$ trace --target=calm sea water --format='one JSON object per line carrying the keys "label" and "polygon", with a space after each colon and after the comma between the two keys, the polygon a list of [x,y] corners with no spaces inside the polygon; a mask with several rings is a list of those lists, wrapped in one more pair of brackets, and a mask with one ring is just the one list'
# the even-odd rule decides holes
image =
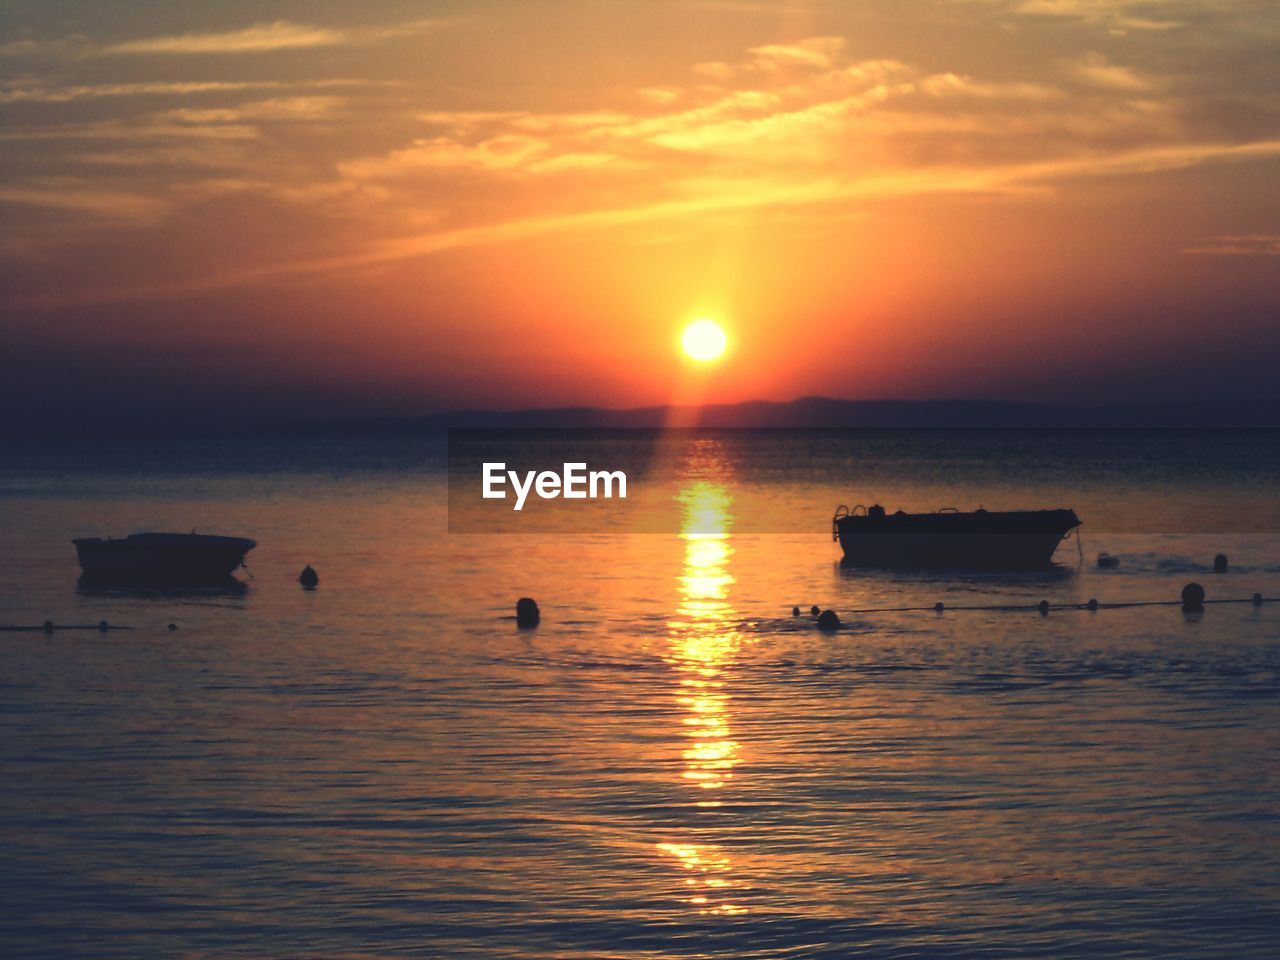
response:
{"label": "calm sea water", "polygon": [[[1275,957],[1280,943],[1280,605],[1221,604],[1191,616],[1172,606],[1061,610],[1059,604],[1175,599],[1186,581],[1202,581],[1213,599],[1280,595],[1280,539],[1275,522],[1278,434],[1037,435],[1005,434],[692,434],[669,451],[670,533],[627,534],[602,521],[596,534],[447,534],[445,459],[438,444],[404,439],[285,438],[146,444],[10,447],[0,469],[0,624],[114,622],[132,630],[0,634],[0,944],[14,957],[806,958],[811,957]],[[1011,576],[844,570],[827,530],[833,505],[876,499],[891,508],[1074,506],[1085,521],[1082,565],[1074,540],[1061,546],[1055,571]],[[169,593],[78,590],[72,536],[190,528],[256,537],[244,591]],[[753,533],[754,503],[806,520],[787,533]],[[789,609],[815,603],[842,612],[844,628],[824,635]],[[543,625],[520,632],[509,615],[522,594],[539,599]],[[1054,611],[900,611],[899,607],[1031,605],[1047,598]],[[320,571],[320,589],[306,593],[294,580],[305,562]],[[1122,557],[1115,571],[1092,564],[1102,549]],[[1230,554],[1230,574],[1208,572],[1215,553]]]}

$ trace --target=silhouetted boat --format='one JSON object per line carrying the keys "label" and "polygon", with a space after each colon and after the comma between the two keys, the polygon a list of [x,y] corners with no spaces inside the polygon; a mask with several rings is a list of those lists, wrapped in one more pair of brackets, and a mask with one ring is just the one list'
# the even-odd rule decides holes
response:
{"label": "silhouetted boat", "polygon": [[980,509],[966,513],[949,508],[935,513],[910,514],[900,510],[890,515],[879,505],[849,509],[842,505],[834,513],[832,535],[841,545],[846,563],[873,566],[961,567],[984,568],[1028,568],[1049,565],[1059,543],[1081,523],[1074,511],[1069,509],[997,512]]}
{"label": "silhouetted boat", "polygon": [[86,538],[73,540],[85,578],[99,579],[127,579],[182,582],[215,582],[224,580],[243,563],[244,557],[256,544],[253,539],[208,535],[148,532],[131,535],[123,539]]}

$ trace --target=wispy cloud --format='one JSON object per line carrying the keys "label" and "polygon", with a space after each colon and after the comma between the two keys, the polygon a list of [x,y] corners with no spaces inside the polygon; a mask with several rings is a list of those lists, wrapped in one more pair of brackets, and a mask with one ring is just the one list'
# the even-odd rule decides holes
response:
{"label": "wispy cloud", "polygon": [[[989,81],[955,73],[927,73],[897,60],[881,58],[844,62],[839,38],[820,37],[753,48],[736,64],[726,64],[725,76],[739,77],[739,84],[661,89],[661,96],[647,96],[636,111],[601,110],[570,114],[511,111],[430,112],[419,117],[437,130],[387,154],[349,159],[339,164],[340,175],[352,179],[405,177],[416,171],[454,169],[495,176],[524,176],[580,167],[632,170],[670,163],[675,157],[729,160],[759,171],[787,161],[818,165],[850,154],[849,138],[863,134],[864,146],[894,133],[919,135],[929,131],[976,132],[981,124],[966,102],[981,114],[1004,105],[1055,104],[1065,93],[1046,84],[1017,81]],[[800,74],[781,68],[760,70],[760,62],[800,67]],[[989,122],[993,131],[1001,129],[998,120]]]}
{"label": "wispy cloud", "polygon": [[63,103],[88,99],[153,95],[178,96],[207,93],[220,93],[284,87],[283,83],[239,81],[145,82],[62,86],[50,85],[31,79],[0,82],[0,103]]}
{"label": "wispy cloud", "polygon": [[1103,25],[1115,32],[1133,31],[1165,31],[1183,26],[1183,21],[1171,15],[1159,16],[1160,12],[1170,5],[1156,0],[1023,0],[1014,7],[1018,13],[1036,16],[1062,18]]}
{"label": "wispy cloud", "polygon": [[28,77],[0,82],[0,104],[19,103],[42,103],[51,104],[107,98],[149,97],[182,97],[250,91],[366,87],[375,85],[369,80],[336,78],[304,82],[282,81],[161,81],[61,85]]}
{"label": "wispy cloud", "polygon": [[75,123],[26,128],[17,126],[0,131],[0,142],[32,142],[83,141],[87,143],[118,141],[142,142],[171,139],[252,140],[260,137],[260,131],[254,126],[245,124],[176,122],[173,118],[152,115],[131,121],[115,120],[84,123]]}
{"label": "wispy cloud", "polygon": [[339,30],[281,20],[273,22],[256,24],[239,30],[149,37],[112,44],[101,48],[101,53],[126,55],[137,54],[203,54],[258,53],[299,48],[333,46],[346,42],[347,35]]}
{"label": "wispy cloud", "polygon": [[[112,119],[11,125],[0,133],[17,154],[36,155],[43,139],[71,174],[82,175],[88,163],[109,182],[136,223],[150,207],[129,207],[131,191],[177,206],[231,193],[250,193],[311,224],[332,216],[335,237],[402,236],[337,257],[276,263],[256,250],[259,266],[239,272],[210,272],[198,289],[380,264],[441,250],[640,223],[675,227],[681,217],[741,211],[795,211],[797,216],[840,217],[863,202],[938,194],[994,198],[1062,193],[1087,180],[1280,156],[1272,125],[1240,122],[1230,129],[1205,124],[1181,80],[1177,92],[1157,74],[1096,55],[1046,61],[1021,76],[1002,68],[980,76],[891,58],[853,58],[841,38],[823,36],[752,46],[719,68],[660,74],[661,86],[628,86],[586,104],[576,96],[559,111],[536,93],[464,101],[313,88],[326,81],[284,85],[271,81],[128,83],[71,89],[18,80],[0,90],[34,99],[33,90],[74,99],[169,93],[191,98],[167,108],[123,103]],[[46,168],[29,164],[12,182],[8,202],[104,216],[112,196],[69,182],[60,208]],[[143,192],[131,163],[146,165],[155,187]],[[194,291],[191,280],[156,286],[156,293]],[[125,292],[98,291],[88,296],[129,297]],[[431,230],[420,232],[428,210]]]}
{"label": "wispy cloud", "polygon": [[1160,85],[1156,80],[1132,68],[1112,63],[1100,54],[1091,53],[1067,64],[1069,72],[1078,78],[1094,86],[1111,90],[1130,93],[1145,93],[1157,89]]}
{"label": "wispy cloud", "polygon": [[972,77],[948,72],[928,75],[919,82],[920,89],[934,96],[962,96],[993,100],[1027,101],[1060,101],[1065,95],[1061,89],[1050,85],[1023,81],[982,81]]}
{"label": "wispy cloud", "polygon": [[1244,256],[1280,256],[1280,234],[1242,234],[1240,235],[1226,235],[1210,238],[1200,241],[1194,246],[1184,249],[1183,253],[1201,255]]}
{"label": "wispy cloud", "polygon": [[460,169],[485,172],[518,170],[547,159],[549,145],[544,141],[527,135],[506,134],[488,138],[471,145],[446,137],[420,139],[407,147],[395,150],[383,156],[362,158],[341,162],[337,168],[344,177],[358,179],[382,179],[393,178],[415,170],[437,170]]}
{"label": "wispy cloud", "polygon": [[0,204],[22,205],[87,215],[99,219],[135,224],[155,222],[171,208],[169,203],[155,196],[129,191],[103,188],[87,181],[71,179],[46,179],[36,183],[15,187],[0,187]]}
{"label": "wispy cloud", "polygon": [[749,67],[761,70],[773,70],[786,67],[801,67],[817,69],[826,69],[831,67],[847,43],[842,36],[820,36],[803,39],[794,43],[761,45],[750,49]]}
{"label": "wispy cloud", "polygon": [[664,106],[670,104],[679,99],[681,93],[677,88],[669,87],[645,87],[636,90],[637,96],[647,103]]}
{"label": "wispy cloud", "polygon": [[231,124],[255,122],[306,122],[329,119],[347,103],[346,98],[334,96],[314,95],[308,96],[285,97],[246,102],[231,107],[209,108],[175,108],[156,115],[159,119],[191,124]]}
{"label": "wispy cloud", "polygon": [[1280,139],[1243,144],[1181,144],[1158,148],[1018,164],[938,167],[860,176],[828,177],[806,181],[764,178],[705,182],[700,189],[680,198],[575,213],[514,218],[483,225],[430,231],[385,241],[348,254],[258,266],[239,271],[142,287],[110,288],[29,298],[10,306],[40,309],[95,303],[161,299],[238,286],[356,270],[423,257],[450,250],[496,245],[567,233],[609,229],[747,209],[781,209],[873,198],[878,200],[935,194],[1019,194],[1064,181],[1185,169],[1192,166],[1280,158]]}
{"label": "wispy cloud", "polygon": [[254,54],[371,43],[430,32],[445,24],[443,20],[422,19],[381,26],[340,28],[281,20],[259,23],[233,30],[150,36],[102,44],[82,34],[56,38],[25,38],[0,44],[0,56],[15,57],[51,56],[59,57],[130,56],[195,56]]}

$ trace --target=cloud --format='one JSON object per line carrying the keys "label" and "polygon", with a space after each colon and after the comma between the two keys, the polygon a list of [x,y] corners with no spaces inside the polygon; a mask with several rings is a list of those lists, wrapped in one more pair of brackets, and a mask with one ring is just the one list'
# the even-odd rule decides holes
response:
{"label": "cloud", "polygon": [[1157,89],[1160,85],[1153,79],[1127,67],[1110,63],[1101,54],[1091,53],[1075,61],[1067,64],[1069,71],[1079,78],[1096,87],[1127,93],[1145,93]]}
{"label": "cloud", "polygon": [[156,81],[70,85],[47,84],[32,78],[22,78],[0,83],[0,104],[31,102],[52,104],[106,98],[157,96],[187,97],[194,95],[230,93],[245,91],[334,88],[373,86],[374,82],[366,80],[337,78],[303,82],[264,81]]}
{"label": "cloud", "polygon": [[0,56],[16,57],[169,56],[259,54],[287,50],[299,50],[371,43],[429,32],[443,25],[443,20],[421,19],[398,24],[374,27],[336,28],[281,20],[259,23],[238,29],[223,31],[153,36],[102,44],[80,34],[50,39],[25,38],[0,44]]}
{"label": "cloud", "polygon": [[648,103],[663,106],[667,105],[679,99],[682,93],[677,89],[670,87],[648,87],[636,89],[636,93],[639,98]]}
{"label": "cloud", "polygon": [[[635,223],[677,222],[681,216],[765,210],[837,217],[863,201],[941,194],[991,197],[1051,193],[1090,178],[1277,157],[1270,129],[1255,121],[1227,128],[1201,123],[1189,83],[1174,98],[1156,80],[1094,54],[1063,63],[1044,62],[1022,77],[1003,68],[978,76],[883,58],[850,60],[839,38],[819,37],[748,48],[726,71],[732,82],[703,82],[619,89],[616,96],[557,112],[536,99],[513,100],[506,90],[492,101],[371,97],[308,90],[321,84],[192,86],[193,101],[113,120],[6,127],[2,141],[51,141],[36,167],[37,146],[12,151],[12,189],[29,191],[23,202],[53,210],[48,159],[79,175],[88,168],[118,180],[124,194],[144,181],[176,208],[197,198],[246,191],[316,220],[333,217],[335,236],[404,234],[401,239],[331,260],[270,265],[241,272],[210,275],[211,284],[256,282],[349,263],[352,269],[446,248]],[[97,217],[106,207],[81,185],[62,209]],[[72,238],[77,227],[69,216],[50,220]],[[1055,71],[1075,79],[1059,88],[1043,80]],[[143,84],[121,84],[114,97],[142,91]],[[23,80],[1,90],[35,90],[39,84]],[[534,178],[560,178],[543,190],[530,187]],[[431,211],[431,231],[422,233],[422,211]],[[158,285],[179,294],[190,286]]]}
{"label": "cloud", "polygon": [[417,117],[425,123],[462,130],[468,130],[473,128],[498,122],[514,120],[529,115],[527,111],[448,111],[442,110],[419,113]]}
{"label": "cloud", "polygon": [[178,122],[161,117],[148,117],[135,121],[107,121],[28,128],[16,127],[0,131],[0,142],[79,141],[142,141],[172,139],[249,140],[259,138],[259,131],[252,125],[223,123],[203,124]]}
{"label": "cloud", "polygon": [[719,61],[696,63],[691,69],[696,73],[712,79],[723,80],[731,79],[736,73],[735,68],[727,63]]}
{"label": "cloud", "polygon": [[72,34],[61,38],[48,39],[29,37],[13,40],[0,44],[0,56],[17,58],[51,56],[65,56],[79,54],[92,47],[91,39],[81,34]]}
{"label": "cloud", "polygon": [[971,97],[990,100],[1033,101],[1050,101],[1062,99],[1065,95],[1060,89],[1049,85],[1018,81],[979,81],[968,75],[960,75],[948,72],[926,76],[919,83],[920,89],[934,96],[942,97],[951,96]]}
{"label": "cloud", "polygon": [[[631,169],[663,162],[653,148],[693,157],[733,159],[758,168],[785,161],[820,163],[848,151],[847,138],[859,130],[880,136],[931,131],[978,132],[983,122],[950,104],[942,109],[936,101],[967,99],[976,103],[1047,104],[1064,99],[1063,92],[1049,85],[1015,81],[985,81],[956,73],[926,74],[899,61],[882,58],[840,63],[841,44],[828,37],[769,47],[768,56],[780,62],[794,62],[793,50],[805,51],[803,76],[757,75],[750,85],[733,91],[662,88],[662,96],[648,98],[651,111],[629,114],[614,109],[564,114],[525,112],[431,112],[419,117],[442,131],[382,157],[360,158],[342,165],[343,176],[384,176],[419,169],[451,166],[499,175],[547,172],[573,165],[559,156],[590,157],[592,166]],[[763,47],[750,50],[742,65],[749,69]],[[518,133],[536,135],[537,141],[504,139]],[[884,109],[895,100],[903,104],[897,114]],[[1001,120],[987,124],[992,133],[1003,129]]]}
{"label": "cloud", "polygon": [[0,84],[0,103],[60,103],[99,98],[154,95],[177,96],[206,93],[219,93],[284,87],[284,83],[259,81],[197,82],[146,82],[61,86],[49,86],[27,79]]}
{"label": "cloud", "polygon": [[207,54],[256,53],[313,47],[335,46],[346,42],[347,37],[342,31],[280,20],[274,22],[256,24],[239,30],[213,33],[199,33],[145,38],[113,44],[101,48],[101,53],[126,55],[143,54]]}
{"label": "cloud", "polygon": [[359,180],[397,178],[417,170],[468,170],[478,172],[509,171],[525,168],[547,159],[548,146],[545,141],[531,136],[516,134],[506,134],[486,139],[474,145],[469,145],[448,137],[415,140],[412,145],[378,157],[365,157],[338,163],[339,173],[346,178]]}
{"label": "cloud", "polygon": [[790,42],[760,45],[748,49],[746,57],[736,65],[716,60],[695,64],[692,69],[695,73],[711,79],[725,81],[744,74],[757,73],[775,73],[790,70],[829,70],[834,66],[846,45],[845,38],[837,36],[814,36]]}
{"label": "cloud", "polygon": [[143,146],[112,146],[77,155],[80,163],[107,168],[122,168],[134,172],[144,167],[170,167],[184,174],[211,168],[235,168],[245,165],[247,158],[243,143],[235,141],[210,142],[203,140],[195,143],[165,142]]}
{"label": "cloud", "polygon": [[628,225],[672,221],[691,216],[748,209],[777,209],[869,199],[879,200],[935,194],[1021,194],[1063,181],[1176,170],[1204,165],[1280,158],[1280,139],[1248,143],[1193,143],[1025,163],[936,167],[861,175],[830,176],[803,180],[767,177],[686,184],[687,196],[617,207],[562,214],[522,217],[481,225],[432,231],[381,242],[360,251],[321,258],[262,265],[230,273],[157,284],[39,296],[8,304],[32,310],[110,302],[127,302],[185,296],[224,288],[363,269],[457,249],[495,245],[572,232],[612,229]]}
{"label": "cloud", "polygon": [[818,175],[834,164],[873,169],[896,165],[940,165],[952,160],[1006,162],[1051,154],[1120,150],[1195,139],[1170,100],[1154,96],[1160,85],[1154,80],[1093,54],[1068,63],[1069,72],[1087,79],[1087,89],[1071,91],[1033,80],[981,78],[954,72],[930,72],[892,58],[874,58],[845,63],[841,38],[818,37],[748,48],[740,61],[714,72],[738,78],[735,86],[664,87],[628,112],[608,109],[571,113],[524,111],[435,111],[417,115],[432,131],[386,153],[345,159],[335,169],[351,191],[363,183],[397,181],[407,191],[416,173],[438,178],[448,171],[509,181],[571,169],[645,174],[674,185],[711,173],[716,177]]}
{"label": "cloud", "polygon": [[1183,253],[1200,255],[1247,256],[1280,256],[1280,234],[1243,234],[1241,235],[1227,235],[1204,239],[1194,246],[1184,249]]}
{"label": "cloud", "polygon": [[761,70],[773,70],[788,67],[801,67],[819,69],[829,69],[846,44],[844,38],[836,36],[821,36],[803,39],[791,44],[774,44],[758,46],[750,49],[749,67]]}
{"label": "cloud", "polygon": [[580,171],[597,170],[603,168],[618,168],[624,165],[624,161],[615,154],[607,153],[564,153],[528,165],[530,172],[537,174],[551,174],[569,171]]}
{"label": "cloud", "polygon": [[1122,32],[1127,30],[1144,31],[1167,31],[1183,26],[1182,20],[1153,17],[1148,13],[1163,6],[1156,0],[1074,0],[1022,0],[1015,8],[1016,12],[1027,15],[1070,19],[1107,26],[1114,32]]}
{"label": "cloud", "polygon": [[85,181],[72,179],[40,181],[34,184],[0,187],[0,203],[36,207],[87,215],[94,218],[132,224],[151,223],[161,218],[171,208],[167,202],[153,195],[144,195],[129,191],[105,189]]}
{"label": "cloud", "polygon": [[297,96],[246,102],[232,107],[214,108],[178,108],[165,111],[157,115],[159,119],[170,120],[186,124],[215,124],[259,122],[306,122],[330,118],[347,103],[346,98],[333,96]]}

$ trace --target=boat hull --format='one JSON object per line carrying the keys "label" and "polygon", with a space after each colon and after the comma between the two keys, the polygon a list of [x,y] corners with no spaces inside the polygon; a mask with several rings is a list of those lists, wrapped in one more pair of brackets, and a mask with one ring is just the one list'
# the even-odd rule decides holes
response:
{"label": "boat hull", "polygon": [[1080,522],[1072,510],[1048,510],[999,513],[991,512],[897,515],[880,517],[848,516],[837,518],[834,526],[847,564],[865,566],[901,566],[1000,569],[1024,569],[1049,566],[1060,542]]}
{"label": "boat hull", "polygon": [[132,535],[121,540],[79,539],[74,541],[85,578],[102,580],[139,579],[179,582],[215,582],[225,580],[242,563],[247,552],[256,545],[255,541],[243,538],[188,534],[145,533]]}

